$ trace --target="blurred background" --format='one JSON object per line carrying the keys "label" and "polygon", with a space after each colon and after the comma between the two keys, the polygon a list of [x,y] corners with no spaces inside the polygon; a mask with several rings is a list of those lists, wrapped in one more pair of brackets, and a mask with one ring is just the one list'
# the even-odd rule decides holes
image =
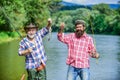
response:
{"label": "blurred background", "polygon": [[[35,22],[39,27],[39,29],[47,25],[47,20],[48,18],[52,18],[53,22],[52,27],[52,33],[46,37],[44,39],[44,43],[46,51],[48,57],[47,68],[47,80],[64,80],[66,79],[67,67],[66,63],[67,51],[67,45],[63,44],[57,40],[57,32],[59,28],[60,23],[63,22],[66,24],[64,32],[69,33],[74,32],[74,24],[75,20],[80,19],[82,19],[86,21],[86,25],[87,27],[86,32],[94,38],[95,43],[97,50],[100,54],[101,56],[99,60],[91,59],[91,80],[120,80],[120,76],[119,78],[120,72],[120,0],[0,0],[0,65],[1,63],[0,70],[0,80],[20,80],[21,76],[25,73],[27,77],[27,75],[25,69],[24,57],[22,57],[18,56],[18,52],[19,42],[22,39],[21,36],[25,36],[24,25],[28,22]],[[50,39],[52,40],[48,41],[48,37],[52,38]]]}

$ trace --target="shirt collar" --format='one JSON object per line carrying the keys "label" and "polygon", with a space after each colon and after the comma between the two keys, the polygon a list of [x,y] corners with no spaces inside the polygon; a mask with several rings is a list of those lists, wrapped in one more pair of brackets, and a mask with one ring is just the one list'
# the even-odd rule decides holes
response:
{"label": "shirt collar", "polygon": [[83,32],[85,33],[81,36],[86,37],[87,36],[86,32]]}

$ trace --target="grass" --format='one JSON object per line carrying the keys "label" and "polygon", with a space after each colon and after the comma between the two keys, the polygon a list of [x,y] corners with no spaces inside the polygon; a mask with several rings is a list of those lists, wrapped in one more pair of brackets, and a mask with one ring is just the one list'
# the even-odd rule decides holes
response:
{"label": "grass", "polygon": [[9,42],[13,40],[20,38],[19,37],[18,33],[13,31],[14,32],[0,32],[0,44],[7,42]]}

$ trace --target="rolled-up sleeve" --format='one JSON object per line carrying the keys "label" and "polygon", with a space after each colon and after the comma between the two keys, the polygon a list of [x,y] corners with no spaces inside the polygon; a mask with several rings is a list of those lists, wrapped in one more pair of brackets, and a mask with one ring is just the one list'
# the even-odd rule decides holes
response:
{"label": "rolled-up sleeve", "polygon": [[45,27],[43,28],[36,33],[43,38],[43,37],[49,33],[49,30]]}
{"label": "rolled-up sleeve", "polygon": [[68,44],[70,40],[70,36],[68,35],[63,34],[65,33],[58,33],[57,36],[59,41],[63,42],[64,43]]}
{"label": "rolled-up sleeve", "polygon": [[23,56],[21,52],[24,50],[25,50],[24,42],[22,40],[19,44],[19,48],[18,53],[19,56]]}
{"label": "rolled-up sleeve", "polygon": [[91,39],[90,37],[88,49],[90,54],[93,54],[90,52],[94,52],[95,54],[96,50],[92,37]]}

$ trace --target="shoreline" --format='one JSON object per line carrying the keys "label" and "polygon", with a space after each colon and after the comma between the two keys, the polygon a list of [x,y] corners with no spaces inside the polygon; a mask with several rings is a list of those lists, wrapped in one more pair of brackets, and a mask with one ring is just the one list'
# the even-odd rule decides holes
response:
{"label": "shoreline", "polygon": [[10,37],[10,38],[0,40],[0,44],[8,43],[15,40],[19,40],[20,38],[19,37],[13,38]]}

